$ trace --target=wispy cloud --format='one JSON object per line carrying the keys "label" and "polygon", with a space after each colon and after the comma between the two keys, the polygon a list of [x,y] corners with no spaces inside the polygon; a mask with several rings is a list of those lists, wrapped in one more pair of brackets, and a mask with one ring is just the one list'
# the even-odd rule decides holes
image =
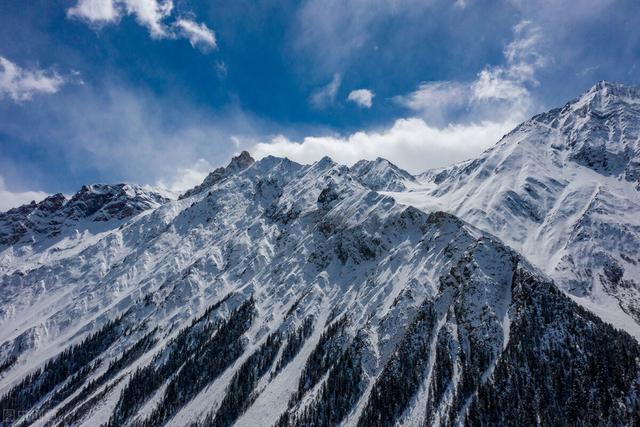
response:
{"label": "wispy cloud", "polygon": [[[44,99],[38,109],[28,110],[23,108],[15,111],[15,121],[0,120],[0,132],[8,141],[32,141],[35,147],[55,153],[51,161],[55,166],[46,171],[48,182],[40,176],[29,179],[29,169],[39,167],[36,160],[25,159],[11,174],[5,174],[8,183],[25,182],[48,191],[73,191],[82,184],[96,180],[114,182],[131,182],[154,185],[161,181],[166,188],[178,190],[197,182],[210,171],[209,164],[197,161],[204,158],[214,166],[225,164],[233,153],[238,150],[234,135],[244,141],[255,141],[258,135],[271,134],[271,125],[233,106],[219,111],[192,105],[178,90],[159,95],[121,82],[114,83],[101,88],[87,85],[61,93],[54,99]],[[5,166],[0,157],[0,170]]]}
{"label": "wispy cloud", "polygon": [[334,103],[336,99],[337,93],[340,87],[342,79],[340,74],[336,73],[328,84],[320,88],[313,93],[310,98],[310,102],[315,108],[322,109]]}
{"label": "wispy cloud", "polygon": [[455,7],[459,9],[465,9],[467,6],[467,1],[465,0],[455,0],[454,3],[454,7]]}
{"label": "wispy cloud", "polygon": [[178,19],[175,24],[183,36],[187,38],[193,47],[214,48],[216,47],[216,38],[214,32],[207,27],[203,22],[199,24],[191,20],[185,19]]}
{"label": "wispy cloud", "polygon": [[473,83],[473,98],[477,100],[514,100],[529,96],[527,85],[537,85],[538,82],[535,77],[535,73],[549,62],[548,58],[541,53],[540,44],[542,38],[541,29],[528,21],[522,21],[514,26],[515,39],[505,47],[504,52],[506,64],[502,66],[488,66],[479,73],[477,81]]}
{"label": "wispy cloud", "polygon": [[[397,120],[390,128],[374,131],[362,131],[347,135],[329,136],[309,136],[297,141],[281,136],[257,144],[252,148],[257,157],[269,155],[285,156],[308,164],[328,154],[340,163],[351,164],[362,158],[369,159],[382,156],[413,172],[420,172],[430,168],[441,167],[476,156],[495,143],[530,113],[535,102],[528,88],[537,84],[535,73],[549,61],[540,52],[541,33],[531,22],[522,22],[514,27],[514,39],[504,47],[504,61],[502,65],[488,65],[481,70],[473,81],[462,82],[454,81],[426,82],[420,85],[416,91],[394,98],[417,116]],[[333,94],[335,85],[323,88],[323,94]]]}
{"label": "wispy cloud", "polygon": [[37,69],[27,69],[19,66],[7,59],[0,56],[0,98],[4,97],[8,97],[15,101],[23,101],[30,100],[35,94],[52,94],[57,92],[61,86],[65,84],[66,80],[54,71]]}
{"label": "wispy cloud", "polygon": [[375,95],[371,90],[367,89],[358,89],[350,92],[347,98],[347,100],[355,103],[359,106],[365,108],[371,108],[372,106],[373,98]]}
{"label": "wispy cloud", "polygon": [[178,168],[174,174],[163,178],[159,179],[156,184],[159,187],[168,189],[174,192],[181,192],[194,187],[202,182],[211,171],[215,169],[214,166],[205,159],[200,158],[191,166]]}
{"label": "wispy cloud", "polygon": [[477,75],[475,80],[468,82],[449,81],[427,82],[420,85],[417,90],[406,95],[396,97],[396,101],[410,109],[419,113],[430,123],[445,124],[452,120],[465,119],[471,121],[484,120],[503,121],[509,117],[513,121],[522,120],[530,113],[535,102],[529,88],[537,85],[536,72],[547,65],[551,60],[541,53],[542,34],[540,28],[529,21],[523,21],[514,26],[514,39],[503,49],[504,63],[500,65],[487,65]]}
{"label": "wispy cloud", "polygon": [[413,111],[419,113],[431,123],[446,123],[455,111],[466,106],[470,95],[470,88],[469,84],[451,81],[438,81],[436,82],[427,82],[420,84],[416,90],[408,94],[396,97],[396,101]]}
{"label": "wispy cloud", "polygon": [[132,15],[139,24],[147,28],[151,37],[156,39],[181,37],[188,39],[191,45],[206,50],[216,47],[216,40],[214,32],[203,23],[198,23],[188,18],[180,16],[174,16],[174,5],[172,0],[77,0],[77,4],[67,10],[67,17],[79,19],[93,25],[99,26],[116,23],[125,15]]}

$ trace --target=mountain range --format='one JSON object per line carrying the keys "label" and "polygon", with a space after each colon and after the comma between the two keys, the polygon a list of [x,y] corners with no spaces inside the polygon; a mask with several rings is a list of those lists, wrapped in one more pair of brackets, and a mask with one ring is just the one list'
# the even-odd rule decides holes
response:
{"label": "mountain range", "polygon": [[0,214],[0,411],[5,425],[259,426],[640,425],[640,89],[602,81],[574,101],[524,122],[476,159],[414,176],[384,159],[363,160],[348,168],[326,157],[309,166],[270,156],[256,161],[245,151],[208,175],[202,183],[178,197],[138,185],[87,185],[70,198],[60,194]]}

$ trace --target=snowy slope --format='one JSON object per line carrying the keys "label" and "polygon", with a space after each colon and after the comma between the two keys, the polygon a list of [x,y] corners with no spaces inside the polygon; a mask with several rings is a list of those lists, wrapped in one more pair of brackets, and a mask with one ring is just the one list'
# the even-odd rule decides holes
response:
{"label": "snowy slope", "polygon": [[362,184],[371,189],[377,191],[404,191],[413,186],[416,182],[416,178],[406,171],[398,167],[385,159],[379,158],[373,161],[360,160],[349,169],[358,179]]}
{"label": "snowy slope", "polygon": [[[112,197],[74,217],[66,199],[47,214],[49,204],[23,207],[2,216],[4,224],[30,224],[17,242],[0,246],[0,411],[19,417],[22,425],[204,425],[227,426],[378,425],[545,424],[562,425],[589,424],[628,425],[640,422],[640,347],[633,337],[610,326],[565,295],[538,267],[493,235],[450,214],[424,206],[452,203],[445,195],[465,186],[463,170],[482,168],[471,163],[444,171],[412,177],[385,161],[366,162],[350,169],[325,158],[309,166],[270,156],[254,163],[247,152],[177,200],[158,199],[144,189],[118,192],[117,203],[132,215],[110,209]],[[604,186],[598,170],[581,172],[603,186],[583,227],[595,221],[621,221],[632,204],[610,202],[614,184]],[[421,209],[397,202],[404,197],[424,202]],[[404,191],[385,194],[371,189],[370,185]],[[39,227],[55,218],[65,218],[52,229]],[[610,175],[605,178],[624,186],[630,181],[621,181]],[[504,140],[493,151],[503,151]],[[470,210],[459,210],[472,220]]]}
{"label": "snowy slope", "polygon": [[499,237],[556,280],[560,286],[579,301],[615,325],[640,337],[640,151],[640,89],[604,82],[600,82],[585,94],[561,108],[536,116],[519,126],[477,159],[440,170],[428,172],[418,177],[421,185],[410,192],[390,193],[397,201],[427,210],[446,210]]}

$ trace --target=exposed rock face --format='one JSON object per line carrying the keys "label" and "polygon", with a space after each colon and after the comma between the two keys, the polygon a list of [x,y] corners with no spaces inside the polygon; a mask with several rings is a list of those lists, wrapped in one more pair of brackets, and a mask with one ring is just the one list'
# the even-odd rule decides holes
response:
{"label": "exposed rock face", "polygon": [[206,190],[222,180],[247,168],[252,165],[255,161],[247,151],[242,151],[238,156],[234,157],[226,167],[220,167],[216,169],[207,176],[201,184],[187,191],[179,197],[180,200],[194,195]]}
{"label": "exposed rock face", "polygon": [[38,203],[34,202],[8,211],[0,214],[0,246],[17,244],[25,238],[32,243],[48,237],[53,237],[59,234],[66,228],[76,227],[78,222],[85,220],[97,222],[105,222],[129,218],[143,211],[157,207],[169,200],[165,197],[136,185],[124,184],[110,185],[95,184],[84,186],[68,200],[63,194],[57,194],[50,196]]}
{"label": "exposed rock face", "polygon": [[403,191],[408,189],[416,180],[411,174],[386,160],[378,157],[375,161],[362,160],[353,165],[349,170],[356,175],[362,184],[371,189],[377,191]]}

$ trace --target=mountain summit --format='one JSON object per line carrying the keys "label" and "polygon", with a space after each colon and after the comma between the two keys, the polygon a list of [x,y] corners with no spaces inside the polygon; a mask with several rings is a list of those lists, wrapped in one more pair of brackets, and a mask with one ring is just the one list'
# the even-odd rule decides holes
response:
{"label": "mountain summit", "polygon": [[640,164],[640,89],[601,81],[580,97],[559,108],[536,116],[520,125],[477,159],[422,176],[422,185],[411,193],[392,193],[396,200],[427,210],[436,209],[446,210],[497,236],[522,253],[539,268],[555,279],[559,286],[616,325],[640,337],[640,214],[639,172]]}
{"label": "mountain summit", "polygon": [[255,161],[251,156],[248,151],[243,151],[237,156],[233,157],[229,164],[225,167],[220,167],[216,169],[207,176],[201,184],[187,191],[178,198],[183,199],[204,191],[220,181],[251,166]]}
{"label": "mountain summit", "polygon": [[66,231],[77,232],[78,229],[97,228],[102,227],[99,223],[124,220],[151,208],[155,208],[168,201],[164,196],[136,185],[124,184],[108,185],[95,184],[83,186],[78,192],[68,199],[61,193],[50,196],[38,203],[34,202],[8,211],[0,214],[0,248],[4,245],[15,245],[21,243],[37,243],[46,238],[53,238]]}
{"label": "mountain summit", "polygon": [[537,116],[532,121],[548,126],[560,133],[566,144],[564,148],[569,151],[569,159],[601,174],[619,177],[636,184],[636,188],[640,190],[640,89],[606,82],[599,82],[581,97],[569,103],[561,109]]}

